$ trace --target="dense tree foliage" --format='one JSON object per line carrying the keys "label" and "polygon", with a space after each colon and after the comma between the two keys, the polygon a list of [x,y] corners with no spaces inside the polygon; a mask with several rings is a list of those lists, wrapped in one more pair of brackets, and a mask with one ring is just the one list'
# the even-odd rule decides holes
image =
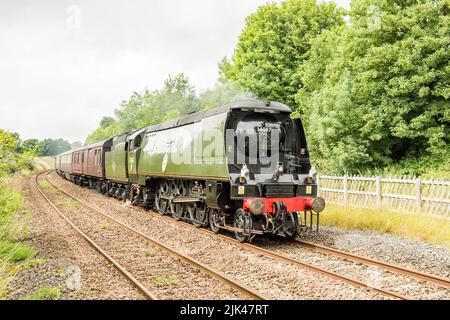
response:
{"label": "dense tree foliage", "polygon": [[233,80],[259,97],[282,102],[294,106],[294,96],[301,85],[301,77],[300,68],[310,48],[310,41],[324,30],[344,23],[343,16],[343,10],[339,9],[333,2],[322,2],[318,5],[315,0],[287,0],[278,5],[274,3],[259,7],[256,13],[249,16],[246,21],[246,26],[240,37],[234,54],[230,61],[224,59],[220,65],[221,71],[226,79]]}
{"label": "dense tree foliage", "polygon": [[22,152],[20,145],[20,140],[18,134],[8,132],[0,129],[0,179],[6,174],[14,172],[22,168],[28,167],[31,168],[30,155],[31,155],[28,151]]}
{"label": "dense tree foliage", "polygon": [[61,139],[45,139],[39,143],[39,155],[42,156],[49,156],[56,155],[69,150],[72,149],[72,145],[67,141],[64,140],[60,138]]}
{"label": "dense tree foliage", "polygon": [[238,98],[254,96],[258,98],[281,101],[291,106],[295,116],[301,116],[305,125],[313,160],[322,171],[339,173],[372,172],[382,173],[388,170],[406,174],[443,173],[450,176],[450,103],[450,59],[449,0],[352,0],[350,12],[339,9],[332,1],[300,0],[287,0],[277,4],[273,3],[262,6],[248,18],[231,59],[224,58],[219,64],[221,76],[216,86],[197,95],[184,74],[169,78],[161,90],[136,92],[115,111],[115,117],[103,117],[99,127],[87,138],[86,143],[102,140],[123,132],[130,131],[199,110],[204,110]]}
{"label": "dense tree foliage", "polygon": [[41,141],[37,139],[29,139],[21,141],[19,134],[10,132],[0,129],[0,179],[3,175],[26,169],[31,169],[32,165],[31,158],[38,156],[50,156],[58,154],[81,145],[80,141],[72,144],[62,139],[45,139]]}
{"label": "dense tree foliage", "polygon": [[72,144],[67,141],[60,138],[61,139],[45,139],[41,141],[37,139],[29,139],[25,140],[20,144],[19,149],[20,152],[25,151],[33,152],[37,156],[52,156],[81,146],[81,142],[76,142]]}
{"label": "dense tree foliage", "polygon": [[[261,7],[258,12],[248,18],[246,27],[241,36],[234,55],[230,61],[223,61],[221,68],[225,78],[233,79],[246,88],[250,89],[260,98],[274,99],[289,103],[306,124],[312,157],[322,170],[338,172],[356,172],[374,168],[381,168],[400,163],[404,173],[420,174],[432,167],[445,166],[449,172],[450,109],[449,105],[450,89],[450,57],[449,2],[442,0],[412,0],[408,1],[370,0],[353,0],[348,15],[350,23],[342,24],[342,13],[334,9],[333,4],[317,5],[314,1],[290,0],[278,5],[272,4]],[[309,14],[311,23],[293,23],[305,19]],[[296,47],[296,39],[301,39],[302,47]]]}
{"label": "dense tree foliage", "polygon": [[359,0],[353,1],[350,13],[351,25],[326,32],[314,39],[308,60],[304,63],[302,78],[304,85],[296,97],[299,107],[299,112],[307,120],[311,146],[317,161],[325,168],[340,171],[353,171],[373,167],[382,167],[403,161],[411,164],[424,156],[428,166],[448,158],[448,145],[450,141],[450,110],[449,106],[450,88],[449,18],[447,5],[441,1],[415,1],[403,2]]}
{"label": "dense tree foliage", "polygon": [[175,76],[171,76],[166,80],[162,89],[153,91],[146,90],[142,93],[134,92],[129,100],[123,102],[120,108],[115,111],[115,118],[109,117],[103,117],[98,128],[94,132],[90,134],[86,140],[86,144],[103,140],[124,132],[129,132],[143,127],[179,117],[195,111],[204,110],[241,98],[250,97],[249,93],[237,88],[233,84],[223,81],[218,83],[214,88],[206,90],[199,95],[197,95],[193,87],[185,75],[181,74]]}

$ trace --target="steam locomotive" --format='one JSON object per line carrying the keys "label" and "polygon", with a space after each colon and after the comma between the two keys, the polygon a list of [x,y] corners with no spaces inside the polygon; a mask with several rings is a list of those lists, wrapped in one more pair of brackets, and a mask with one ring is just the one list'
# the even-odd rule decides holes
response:
{"label": "steam locomotive", "polygon": [[217,233],[223,230],[231,231],[240,242],[250,242],[256,235],[283,234],[287,237],[295,237],[298,233],[313,227],[314,217],[318,230],[320,213],[326,204],[321,197],[317,197],[316,173],[310,162],[304,130],[300,119],[291,119],[289,106],[277,102],[248,99],[234,102],[205,111],[189,114],[180,118],[119,135],[103,141],[60,154],[55,157],[55,168],[59,175],[79,185],[97,189],[101,193],[170,215],[177,220],[188,221],[198,227],[208,227]]}

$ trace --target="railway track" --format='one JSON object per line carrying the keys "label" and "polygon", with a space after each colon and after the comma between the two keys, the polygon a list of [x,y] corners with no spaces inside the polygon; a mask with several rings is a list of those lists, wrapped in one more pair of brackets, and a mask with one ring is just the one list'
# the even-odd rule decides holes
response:
{"label": "railway track", "polygon": [[[183,262],[184,266],[177,266],[176,269],[185,270],[187,265],[190,269],[190,276],[197,274],[199,269],[203,277],[207,277],[212,278],[229,291],[234,293],[233,298],[240,297],[261,300],[265,299],[265,297],[252,289],[229,278],[217,271],[186,255],[171,248],[143,233],[125,224],[111,216],[93,207],[81,200],[69,194],[54,184],[48,178],[48,174],[52,171],[48,171],[36,175],[34,182],[37,189],[42,196],[56,212],[90,244],[95,249],[103,256],[136,287],[148,298],[154,300],[159,299],[158,295],[153,290],[149,289],[153,283],[149,283],[149,279],[153,278],[151,272],[156,269],[160,271],[169,268],[171,264]],[[97,222],[106,220],[113,223],[115,230],[108,230],[112,228],[110,226],[92,231],[92,226],[79,226],[72,220],[77,220],[81,223],[82,219],[74,218],[73,211],[70,215],[71,219],[59,209],[51,199],[45,193],[39,185],[38,181],[40,176],[46,173],[45,181],[62,194],[71,198],[97,216],[98,220]],[[117,242],[115,238],[119,233],[124,231],[135,238],[127,239],[126,248],[139,247],[146,243],[153,247],[158,248],[161,252],[151,251],[152,259],[147,256],[136,256],[136,252],[131,252],[132,257],[127,260],[124,254],[120,252],[120,248],[124,248],[122,243]],[[191,290],[195,289],[193,285],[195,279],[184,279],[187,285],[186,289]],[[139,265],[143,259],[147,260],[158,260],[150,265]],[[186,274],[182,274],[180,278],[186,277]],[[100,246],[99,242],[103,242]]]}
{"label": "railway track", "polygon": [[[326,276],[332,279],[341,281],[360,288],[371,290],[392,298],[405,300],[410,298],[406,296],[380,288],[374,288],[363,282],[319,267],[300,261],[288,257],[268,250],[251,244],[243,243],[224,235],[214,233],[204,228],[196,228],[191,224],[181,221],[177,221],[167,216],[162,216],[161,214],[150,211],[144,211],[159,219],[165,219],[173,223],[180,223],[190,228],[196,229],[197,231],[209,234],[213,234],[218,237],[228,242],[238,246],[245,250],[288,264],[315,272]],[[48,182],[54,187],[63,193],[82,204],[95,210],[92,206],[58,187],[54,183],[47,179]]]}
{"label": "railway track", "polygon": [[375,266],[392,272],[413,278],[417,280],[429,282],[446,289],[450,289],[450,280],[430,274],[425,273],[389,263],[365,257],[340,250],[331,247],[325,246],[302,240],[297,239],[296,242],[300,245],[321,253],[328,254],[358,263]]}
{"label": "railway track", "polygon": [[[177,221],[168,216],[163,216],[159,213],[137,208],[159,219],[163,219],[172,223],[181,224],[189,228],[196,229],[197,231],[216,236],[228,242],[239,246],[244,249],[278,261],[316,272],[336,280],[342,281],[357,287],[378,292],[389,297],[404,300],[413,298],[386,289],[373,287],[362,281],[348,277],[326,269],[315,266],[263,248],[252,244],[241,243],[234,239],[222,234],[215,234],[211,231],[203,228],[197,228],[191,224],[183,221]],[[366,266],[375,266],[396,274],[406,276],[421,281],[425,281],[446,289],[450,288],[450,281],[444,278],[414,270],[409,269],[389,263],[364,257],[333,248],[324,246],[301,240],[295,240],[298,245],[311,250]],[[61,189],[50,181],[51,184],[62,192],[75,199],[75,197]]]}
{"label": "railway track", "polygon": [[[414,298],[388,290],[381,288],[375,288],[362,281],[341,275],[335,272],[318,267],[263,248],[252,244],[242,243],[228,236],[222,234],[218,234],[206,229],[199,229],[187,222],[183,221],[176,221],[164,215],[162,218],[172,222],[182,224],[192,229],[196,229],[204,233],[216,236],[226,241],[237,245],[252,252],[286,263],[307,269],[324,275],[336,280],[342,281],[358,287],[367,289],[379,292],[387,296],[403,300],[410,300]],[[403,275],[421,281],[425,281],[436,285],[445,289],[450,289],[450,281],[444,278],[385,262],[360,256],[330,247],[316,244],[302,240],[296,239],[295,242],[302,246],[321,253],[356,263],[368,266],[375,266],[384,269],[393,273]],[[161,218],[161,214],[146,210],[155,217]]]}

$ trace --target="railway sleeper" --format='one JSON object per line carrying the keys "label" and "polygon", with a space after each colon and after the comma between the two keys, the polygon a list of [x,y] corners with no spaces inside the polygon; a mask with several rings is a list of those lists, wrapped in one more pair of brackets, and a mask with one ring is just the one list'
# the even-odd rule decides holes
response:
{"label": "railway sleeper", "polygon": [[208,207],[206,203],[206,181],[181,179],[151,179],[146,186],[121,182],[82,177],[72,174],[68,179],[79,185],[95,189],[99,192],[123,201],[128,200],[133,204],[149,209],[153,209],[163,215],[170,215],[176,220],[186,221],[197,227],[209,227],[213,232],[218,233],[222,230],[233,232],[237,240],[244,242],[251,242],[256,235],[271,234],[283,234],[288,237],[295,237],[299,231],[305,228],[302,216],[295,212],[287,212],[283,203],[277,204],[276,216],[266,215],[256,216],[244,211],[240,203],[226,212],[220,209]]}

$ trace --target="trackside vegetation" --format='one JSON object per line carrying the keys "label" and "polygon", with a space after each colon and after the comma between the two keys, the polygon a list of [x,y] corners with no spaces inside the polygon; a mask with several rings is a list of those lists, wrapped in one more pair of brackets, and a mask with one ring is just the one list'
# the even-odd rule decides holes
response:
{"label": "trackside vegetation", "polygon": [[[86,138],[85,145],[123,133],[243,98],[276,100],[291,106],[294,117],[300,117],[305,127],[312,161],[321,174],[356,174],[368,176],[412,175],[450,180],[450,0],[352,0],[350,10],[341,9],[333,1],[305,0],[285,0],[263,5],[248,17],[231,56],[218,61],[219,78],[212,88],[198,93],[185,74],[170,75],[159,90],[142,89],[133,93],[117,107],[113,117],[103,117],[97,129]],[[0,130],[0,300],[8,296],[8,283],[19,270],[35,267],[47,262],[35,258],[38,250],[22,242],[28,235],[29,214],[26,209],[18,181],[37,168],[33,159],[38,156],[50,156],[81,146],[80,142],[70,143],[62,139],[30,139],[22,141],[18,134]],[[321,224],[348,229],[369,230],[450,247],[450,220],[431,216],[329,205],[321,215]],[[43,287],[24,299],[60,299],[62,288]],[[155,286],[177,285],[176,277],[168,275],[154,278]],[[152,248],[146,248],[141,254],[148,256],[156,254]],[[58,204],[72,208],[76,203],[68,200]],[[55,192],[45,181],[41,186],[49,192]],[[105,229],[108,225],[98,225],[97,229]]]}
{"label": "trackside vegetation", "polygon": [[350,11],[344,12],[332,2],[309,0],[288,0],[280,3],[262,6],[249,17],[232,57],[221,62],[220,68],[225,78],[234,81],[263,99],[276,99],[291,105],[306,125],[309,146],[313,161],[323,173],[363,173],[386,170],[396,174],[450,176],[450,49],[450,2],[446,0],[352,0]]}
{"label": "trackside vegetation", "polygon": [[423,214],[410,214],[402,212],[395,212],[377,209],[346,207],[338,205],[328,204],[320,216],[321,225],[342,228],[350,230],[364,230],[390,234],[415,241],[424,241],[429,243],[446,247],[450,250],[450,237],[449,233],[450,227],[450,221],[445,217],[440,217]]}
{"label": "trackside vegetation", "polygon": [[286,0],[277,4],[271,3],[261,6],[246,19],[246,25],[239,38],[233,55],[219,62],[220,77],[218,84],[213,88],[197,94],[185,75],[170,76],[160,90],[136,92],[117,109],[114,117],[103,117],[99,127],[87,138],[86,143],[91,143],[192,112],[206,109],[238,98],[251,97],[280,101],[292,107],[296,116],[301,118],[306,128],[311,157],[319,172],[333,174],[390,175],[416,175],[450,178],[450,49],[450,3],[446,0],[353,0],[349,11],[343,10],[332,1],[300,0]]}
{"label": "trackside vegetation", "polygon": [[17,263],[25,262],[36,254],[36,250],[32,247],[22,243],[21,240],[27,236],[27,231],[29,215],[28,211],[24,207],[23,198],[19,187],[15,183],[20,177],[20,172],[24,173],[28,172],[34,168],[31,159],[32,154],[27,151],[19,152],[20,144],[18,136],[0,129],[0,299],[5,298],[7,294],[7,284],[11,277],[17,270]]}

